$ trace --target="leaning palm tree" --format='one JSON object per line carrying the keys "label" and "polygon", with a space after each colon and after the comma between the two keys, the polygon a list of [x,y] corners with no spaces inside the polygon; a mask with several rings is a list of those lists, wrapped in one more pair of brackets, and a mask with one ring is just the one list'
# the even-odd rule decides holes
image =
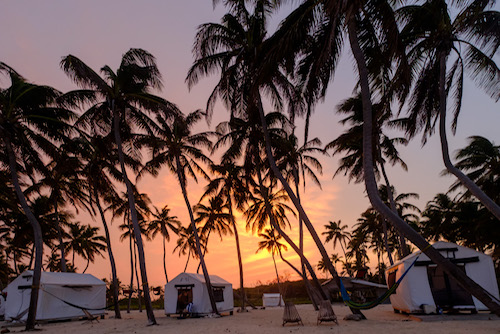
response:
{"label": "leaning palm tree", "polygon": [[83,89],[67,94],[69,99],[83,103],[92,102],[91,107],[83,113],[76,124],[77,126],[93,128],[96,133],[104,130],[105,134],[112,130],[117,148],[122,178],[127,190],[132,225],[134,226],[135,235],[138,251],[140,268],[145,299],[146,309],[149,325],[156,324],[150,297],[142,237],[139,231],[138,218],[135,209],[133,187],[127,175],[127,171],[125,167],[124,148],[127,144],[126,138],[132,131],[136,127],[151,134],[150,128],[153,122],[145,112],[155,112],[162,110],[166,113],[177,113],[176,108],[166,100],[151,94],[151,89],[161,89],[161,75],[157,67],[155,58],[145,50],[139,49],[131,49],[123,55],[121,63],[116,72],[108,66],[104,66],[101,70],[103,78],[75,56],[69,55],[63,58],[61,66],[65,73]]}
{"label": "leaning palm tree", "polygon": [[170,216],[170,208],[166,205],[159,211],[155,206],[155,213],[152,213],[154,219],[149,222],[147,229],[153,240],[159,233],[162,237],[163,251],[163,265],[165,277],[167,283],[169,282],[167,273],[166,262],[166,241],[170,241],[170,235],[169,230],[175,234],[178,234],[181,224],[177,217],[178,216]]}
{"label": "leaning palm tree", "polygon": [[[416,83],[410,102],[410,108],[407,127],[407,133],[411,136],[423,130],[423,142],[432,134],[438,119],[443,162],[449,173],[453,174],[496,218],[500,220],[500,206],[489,197],[466,175],[453,165],[450,157],[446,131],[446,118],[448,110],[448,99],[452,99],[454,116],[451,130],[456,131],[458,117],[461,110],[464,84],[464,73],[467,69],[472,79],[494,99],[498,101],[500,97],[500,69],[495,62],[495,55],[500,45],[500,34],[498,34],[498,23],[500,19],[500,12],[490,9],[495,2],[489,1],[479,1],[459,2],[458,14],[453,18],[450,14],[447,2],[443,0],[428,0],[421,5],[403,7],[400,12],[404,26],[401,33],[408,46],[409,59],[416,70]],[[451,62],[451,66],[448,71],[447,64]]]}
{"label": "leaning palm tree", "polygon": [[[408,77],[407,73],[406,58],[398,32],[398,28],[392,7],[388,1],[343,1],[325,0],[321,1],[305,0],[284,22],[280,31],[282,43],[275,43],[276,57],[268,60],[274,62],[295,56],[299,52],[303,51],[307,53],[301,58],[311,60],[303,69],[306,86],[312,87],[307,93],[314,98],[324,96],[342,47],[342,32],[346,29],[351,50],[356,62],[363,107],[363,171],[366,190],[371,203],[380,213],[433,261],[459,282],[468,291],[478,298],[494,312],[500,314],[500,308],[483,289],[456,266],[447,260],[394,212],[388,208],[380,198],[373,166],[374,161],[372,136],[373,132],[372,91],[370,85],[370,74],[362,41],[365,36],[372,36],[387,48],[387,60],[400,65],[398,79]],[[403,80],[404,84],[395,86],[394,92],[403,98],[408,91],[408,80]],[[312,42],[309,34],[312,30],[314,38]],[[370,33],[375,31],[376,35]]]}
{"label": "leaning palm tree", "polygon": [[0,90],[0,143],[1,159],[0,163],[2,167],[7,166],[10,172],[12,184],[21,206],[33,229],[35,253],[35,261],[33,279],[32,283],[33,287],[30,299],[30,304],[26,326],[26,330],[33,330],[35,325],[36,313],[42,266],[43,248],[42,232],[38,221],[31,211],[20,185],[19,179],[21,175],[32,175],[37,170],[45,169],[41,156],[41,151],[50,157],[57,147],[52,142],[60,142],[64,134],[69,128],[65,123],[73,118],[73,114],[67,110],[53,107],[56,100],[61,94],[56,90],[47,86],[40,86],[28,83],[24,78],[4,63],[0,62],[0,75],[6,75],[10,77],[11,86]]}
{"label": "leaning palm tree", "polygon": [[195,111],[186,116],[180,115],[172,117],[167,113],[160,112],[157,116],[157,125],[154,126],[155,136],[151,137],[145,138],[143,143],[148,145],[151,149],[152,157],[150,161],[145,165],[145,170],[156,176],[161,168],[166,165],[171,172],[176,175],[187,207],[196,243],[197,256],[199,257],[205,280],[207,287],[213,313],[218,313],[213,292],[201,247],[201,244],[192,208],[190,204],[187,192],[187,176],[191,176],[197,182],[196,171],[208,180],[209,178],[198,161],[210,164],[211,160],[202,152],[201,148],[211,149],[211,142],[208,137],[208,133],[203,133],[193,134],[193,128],[197,122],[201,120],[204,115],[201,111]]}

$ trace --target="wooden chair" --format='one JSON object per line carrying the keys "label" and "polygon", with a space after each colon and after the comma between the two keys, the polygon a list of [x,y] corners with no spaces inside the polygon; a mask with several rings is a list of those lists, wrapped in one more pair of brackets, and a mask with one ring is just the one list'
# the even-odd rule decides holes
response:
{"label": "wooden chair", "polygon": [[283,316],[283,321],[282,326],[283,326],[287,323],[297,323],[303,326],[303,323],[299,314],[295,306],[292,302],[291,302],[286,301],[285,304]]}
{"label": "wooden chair", "polygon": [[87,322],[93,323],[93,321],[99,322],[98,317],[100,317],[96,315],[92,315],[88,310],[82,308],[83,313],[84,312]]}
{"label": "wooden chair", "polygon": [[319,311],[318,312],[317,325],[318,325],[322,322],[334,322],[338,325],[337,317],[334,312],[332,307],[330,301],[326,300],[322,300],[320,303]]}

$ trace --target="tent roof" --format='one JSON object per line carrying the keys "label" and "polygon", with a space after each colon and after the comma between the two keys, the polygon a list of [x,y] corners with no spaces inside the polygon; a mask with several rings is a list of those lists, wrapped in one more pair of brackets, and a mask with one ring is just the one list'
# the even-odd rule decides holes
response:
{"label": "tent roof", "polygon": [[[443,241],[438,241],[431,245],[437,249],[450,248],[467,249],[468,251],[472,251],[479,254],[484,254],[473,249],[458,245],[454,243]],[[414,261],[415,257],[416,257],[422,254],[422,251],[419,250],[403,258],[387,268],[388,269],[396,267],[402,263],[404,263],[410,261],[410,262]],[[424,256],[427,258],[424,253],[423,257]]]}
{"label": "tent roof", "polygon": [[[211,284],[228,285],[232,284],[218,276],[214,275],[209,275]],[[206,283],[205,280],[204,275],[200,274],[192,273],[183,273],[179,275],[187,275],[198,281],[202,283]]]}
{"label": "tent roof", "polygon": [[[63,272],[42,272],[41,279],[41,284],[56,285],[67,285],[76,286],[99,285],[105,285],[106,283],[101,280],[90,274],[71,273]],[[26,278],[33,275],[33,271],[29,270],[20,275],[20,277]]]}

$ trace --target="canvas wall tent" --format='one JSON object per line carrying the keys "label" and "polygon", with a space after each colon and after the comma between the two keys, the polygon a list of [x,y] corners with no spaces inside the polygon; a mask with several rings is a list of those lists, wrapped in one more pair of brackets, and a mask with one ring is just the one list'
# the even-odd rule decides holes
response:
{"label": "canvas wall tent", "polygon": [[263,305],[265,307],[272,307],[283,306],[285,305],[282,296],[278,293],[264,293],[262,297]]}
{"label": "canvas wall tent", "polygon": [[[205,280],[203,275],[191,273],[181,273],[165,285],[165,290],[164,307],[166,315],[175,314],[180,314],[186,307],[188,303],[192,303],[192,314],[203,315],[212,313],[212,310]],[[214,293],[217,309],[219,313],[227,313],[232,314],[234,306],[232,284],[223,279],[218,276],[210,275],[210,280]]]}
{"label": "canvas wall tent", "polygon": [[[409,271],[396,290],[390,297],[394,310],[409,313],[433,313],[440,308],[444,310],[470,310],[474,312],[487,309],[482,303],[463,289],[458,284],[439,268],[424,254],[419,251],[404,258],[388,268],[385,273],[389,288],[407,269],[415,261],[415,265]],[[492,259],[487,255],[477,251],[451,243],[441,241],[436,243],[432,246],[439,250],[442,255],[461,268],[472,279],[495,297],[500,297]]]}
{"label": "canvas wall tent", "polygon": [[[38,320],[60,320],[84,317],[86,313],[80,308],[84,308],[93,315],[102,315],[105,313],[106,301],[106,283],[89,274],[50,272],[42,272],[36,318]],[[26,271],[9,284],[3,292],[7,292],[7,296],[5,308],[5,319],[9,321],[12,320],[26,320],[30,300],[33,271]]]}

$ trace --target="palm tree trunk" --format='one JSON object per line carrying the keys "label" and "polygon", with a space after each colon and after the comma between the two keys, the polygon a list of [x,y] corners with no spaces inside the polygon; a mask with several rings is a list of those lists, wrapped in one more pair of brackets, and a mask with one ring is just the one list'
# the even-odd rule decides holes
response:
{"label": "palm tree trunk", "polygon": [[[305,265],[301,258],[301,264],[302,274],[300,275],[303,279],[306,291],[312,303],[315,310],[319,310],[318,304],[315,297],[315,294],[313,294],[311,288],[310,283],[308,280]],[[302,253],[304,252],[304,240],[303,221],[299,214],[299,248]],[[299,203],[301,203],[299,188],[299,177],[298,172],[295,166],[293,168],[294,181],[296,190],[296,195]],[[280,254],[281,257],[281,251]]]}
{"label": "palm tree trunk", "polygon": [[162,237],[163,249],[163,266],[165,278],[167,283],[169,282],[167,273],[166,262],[166,249],[165,236]]}
{"label": "palm tree trunk", "polygon": [[[389,200],[390,206],[394,213],[398,215],[399,214],[395,203],[394,196],[392,189],[391,184],[386,173],[385,168],[383,163],[380,163],[382,173],[386,184],[386,188],[387,194]],[[406,243],[404,236],[398,231],[400,248],[400,254],[401,258],[405,257],[410,254],[409,249]],[[387,240],[387,228],[385,218],[382,221],[384,232],[384,236],[387,250],[388,254],[390,254],[389,247]],[[390,255],[391,266],[392,264],[392,256]]]}
{"label": "palm tree trunk", "polygon": [[103,210],[100,204],[100,201],[98,195],[97,190],[94,186],[94,199],[98,208],[105,233],[107,248],[111,267],[113,288],[113,297],[115,317],[117,319],[121,319],[121,315],[119,305],[119,286],[117,276],[115,260],[111,246],[111,242],[109,230],[106,221]]}
{"label": "palm tree trunk", "polygon": [[278,306],[281,306],[281,299],[284,298],[280,283],[279,274],[278,272],[276,263],[274,253],[274,248],[271,252],[272,257],[274,265],[276,275],[277,279],[277,285],[280,297],[279,296],[279,301]]}
{"label": "palm tree trunk", "polygon": [[187,258],[184,270],[183,272],[185,273],[187,269],[188,265],[191,255],[191,249],[189,249]]}
{"label": "palm tree trunk", "polygon": [[440,58],[440,86],[439,90],[440,100],[440,105],[439,109],[440,115],[440,122],[439,127],[441,147],[443,160],[447,170],[456,177],[490,212],[500,221],[500,206],[497,204],[489,197],[468,177],[461,171],[452,164],[449,154],[449,150],[446,132],[446,112],[447,108],[446,95],[446,89],[445,85],[446,79],[446,54],[441,51]]}
{"label": "palm tree trunk", "polygon": [[[301,204],[300,203],[288,183],[284,178],[276,164],[272,153],[269,133],[267,127],[263,107],[259,97],[256,102],[260,117],[265,140],[265,145],[266,153],[270,167],[274,174],[279,180],[294,205],[312,237],[321,255],[326,266],[330,272],[337,285],[340,286],[340,278],[333,265],[324,246]],[[364,318],[361,311],[351,308],[351,311],[356,314],[360,314]],[[297,252],[301,250],[297,249],[293,249]],[[312,268],[308,268],[311,273]]]}
{"label": "palm tree trunk", "polygon": [[126,172],[123,150],[119,129],[119,117],[118,113],[115,109],[114,100],[112,101],[114,132],[122,175],[126,186],[130,209],[131,218],[134,228],[134,234],[139,255],[139,260],[142,282],[142,290],[144,291],[145,305],[148,321],[148,325],[156,325],[157,323],[155,318],[150,295],[149,292],[149,288],[142,238],[136,211],[134,194],[132,186]]}
{"label": "palm tree trunk", "polygon": [[35,250],[35,260],[32,281],[32,287],[30,297],[30,303],[25,330],[28,331],[35,329],[36,315],[40,284],[42,266],[43,248],[43,244],[42,233],[40,225],[30,209],[19,183],[17,172],[17,164],[13,148],[8,134],[5,139],[5,140],[9,162],[9,167],[12,181],[17,196],[20,202],[21,206],[29,221],[33,229]]}
{"label": "palm tree trunk", "polygon": [[[206,253],[208,248],[208,242],[211,231],[211,229],[209,229],[209,232],[208,232],[206,240],[205,245],[203,252],[203,256],[205,256]],[[201,259],[198,265],[196,273],[198,274],[199,272],[199,270],[201,266]]]}
{"label": "palm tree trunk", "polygon": [[445,258],[434,248],[419,234],[414,230],[402,219],[385,205],[379,196],[374,172],[371,137],[372,131],[372,114],[371,95],[368,80],[368,72],[362,51],[360,47],[356,32],[356,23],[353,19],[348,22],[348,34],[352,52],[357,64],[362,95],[363,107],[363,168],[366,190],[372,206],[400,231],[427,256],[445,272],[454,279],[459,285],[478,299],[494,313],[500,316],[500,304],[494,301],[483,288],[471,279],[460,269]]}
{"label": "palm tree trunk", "polygon": [[61,264],[60,262],[62,272],[66,272],[67,270],[65,256],[64,245],[62,231],[60,224],[60,222],[58,210],[58,205],[57,196],[54,196],[54,210],[56,222],[56,226],[58,237],[59,245],[61,256]]}
{"label": "palm tree trunk", "polygon": [[239,268],[240,286],[240,294],[241,302],[240,311],[242,312],[246,311],[245,301],[246,295],[244,288],[243,275],[243,269],[241,253],[239,238],[236,222],[234,217],[231,198],[230,193],[228,197],[230,215],[231,217],[231,222],[233,226],[233,230],[234,232],[237,252],[238,264]]}
{"label": "palm tree trunk", "polygon": [[87,261],[86,266],[82,273],[85,273],[89,266],[90,262],[89,256],[88,258],[87,256]]}
{"label": "palm tree trunk", "polygon": [[137,253],[136,249],[137,245],[134,243],[133,251],[134,253],[134,270],[138,287],[137,293],[138,303],[139,312],[143,313],[142,312],[142,304],[141,295],[142,291],[141,290],[141,286],[138,273],[137,266]]}
{"label": "palm tree trunk", "polygon": [[132,231],[130,221],[129,222],[129,242],[130,262],[131,273],[130,280],[129,291],[128,302],[127,313],[130,313],[132,296],[133,292],[134,271],[134,263],[133,250]]}
{"label": "palm tree trunk", "polygon": [[195,237],[196,245],[197,252],[201,263],[204,276],[213,313],[219,314],[217,308],[209,275],[206,266],[201,248],[200,238],[199,237],[196,226],[193,213],[191,206],[189,202],[185,185],[185,180],[181,172],[181,165],[178,157],[176,157],[177,174],[180,184],[182,192],[189,214],[191,222],[191,226]]}

